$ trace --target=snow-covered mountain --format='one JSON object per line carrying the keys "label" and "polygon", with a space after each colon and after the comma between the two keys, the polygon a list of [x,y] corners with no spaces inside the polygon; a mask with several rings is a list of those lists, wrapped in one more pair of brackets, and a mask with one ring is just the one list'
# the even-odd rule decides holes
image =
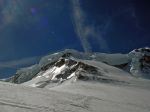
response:
{"label": "snow-covered mountain", "polygon": [[[85,53],[74,50],[69,49],[64,51],[48,55],[42,58],[38,64],[25,68],[18,70],[15,75],[7,79],[3,79],[0,83],[0,111],[5,112],[68,112],[66,111],[73,112],[125,112],[150,112],[150,79],[149,81],[150,73],[150,48],[139,48],[141,49],[136,49],[127,54],[117,54],[95,53]],[[37,89],[37,87],[41,89]],[[12,83],[5,83],[10,82]]]}
{"label": "snow-covered mountain", "polygon": [[95,53],[87,53],[79,52],[75,50],[68,49],[64,51],[48,55],[44,57],[40,60],[39,64],[26,68],[23,68],[17,71],[15,75],[7,79],[6,78],[5,81],[19,84],[22,84],[20,83],[34,87],[44,87],[49,84],[53,86],[66,81],[71,80],[77,81],[78,80],[87,80],[94,81],[94,80],[102,82],[112,82],[119,83],[123,81],[121,79],[116,81],[114,77],[120,77],[124,80],[130,78],[130,79],[134,77],[141,78],[149,78],[150,76],[150,48],[139,48],[141,49],[136,49],[132,51],[128,54],[117,54]]}

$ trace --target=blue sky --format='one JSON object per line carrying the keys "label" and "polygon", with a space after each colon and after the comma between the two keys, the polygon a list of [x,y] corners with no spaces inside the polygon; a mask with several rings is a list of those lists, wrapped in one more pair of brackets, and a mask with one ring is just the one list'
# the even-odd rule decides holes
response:
{"label": "blue sky", "polygon": [[76,49],[80,51],[91,52],[103,52],[114,53],[119,52],[126,53],[132,50],[132,49],[147,46],[149,46],[150,42],[150,15],[149,0],[0,0],[0,77],[5,77],[14,73],[19,68],[25,66],[31,65],[38,62],[41,57],[52,52],[55,52],[70,48],[71,49]]}

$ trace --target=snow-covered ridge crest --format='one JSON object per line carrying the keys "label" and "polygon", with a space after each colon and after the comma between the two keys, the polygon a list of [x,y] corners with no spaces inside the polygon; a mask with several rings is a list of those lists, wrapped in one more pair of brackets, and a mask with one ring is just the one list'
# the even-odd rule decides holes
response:
{"label": "snow-covered ridge crest", "polygon": [[[149,58],[150,49],[148,48],[142,48],[131,51],[129,54],[116,54],[96,53],[87,53],[79,52],[75,50],[67,49],[67,50],[48,55],[44,57],[40,60],[39,64],[31,66],[32,67],[25,68],[18,70],[14,76],[5,80],[6,81],[19,84],[22,83],[35,87],[43,87],[50,83],[53,83],[50,85],[53,85],[64,82],[68,80],[74,80],[72,81],[81,80],[95,80],[103,82],[104,80],[109,82],[114,81],[114,77],[118,76],[120,75],[112,75],[107,71],[109,71],[113,73],[113,71],[117,71],[117,72],[113,74],[116,74],[120,72],[120,74],[124,74],[123,73],[122,71],[126,71],[130,73],[129,75],[137,77],[144,77],[149,78],[150,74],[150,65],[149,67],[150,61],[150,56]],[[113,68],[116,67],[118,68]],[[122,81],[117,81],[120,82]]]}

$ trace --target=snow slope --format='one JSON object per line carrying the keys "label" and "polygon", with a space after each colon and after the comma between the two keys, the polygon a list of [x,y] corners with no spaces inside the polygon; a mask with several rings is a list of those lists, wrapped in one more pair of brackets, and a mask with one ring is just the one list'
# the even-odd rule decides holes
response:
{"label": "snow slope", "polygon": [[[39,64],[27,68],[23,68],[17,71],[16,75],[13,76],[7,79],[2,80],[6,82],[0,82],[0,112],[65,112],[125,112],[150,112],[150,80],[145,77],[149,75],[149,48],[144,48],[142,49],[134,50],[128,54],[115,54],[93,53],[87,54],[73,50],[67,50],[49,55],[42,58]],[[12,83],[5,83],[10,82]]]}
{"label": "snow slope", "polygon": [[150,110],[150,89],[141,88],[124,86],[119,86],[101,83],[89,83],[81,81],[82,82],[74,83],[71,86],[67,84],[66,86],[58,86],[54,88],[49,89],[45,88],[39,88],[26,87],[21,85],[7,84],[9,83],[0,82],[0,111],[3,112],[149,112]]}

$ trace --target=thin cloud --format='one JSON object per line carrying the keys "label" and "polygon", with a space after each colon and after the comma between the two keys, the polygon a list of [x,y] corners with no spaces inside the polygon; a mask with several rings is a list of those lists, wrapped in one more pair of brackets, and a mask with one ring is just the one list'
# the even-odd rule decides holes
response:
{"label": "thin cloud", "polygon": [[19,12],[22,12],[23,13],[21,8],[21,4],[23,4],[23,1],[20,2],[20,0],[11,0],[4,3],[3,1],[5,0],[2,0],[1,5],[2,7],[0,11],[1,19],[1,21],[0,21],[2,24],[1,23],[0,29],[2,29],[6,27],[16,21],[18,15],[22,13]]}
{"label": "thin cloud", "polygon": [[15,60],[4,62],[0,62],[0,68],[16,68],[20,66],[30,65],[31,64],[35,64],[40,58],[40,56],[35,56],[37,57],[30,57],[17,60]]}
{"label": "thin cloud", "polygon": [[79,0],[71,0],[72,7],[73,17],[73,22],[74,28],[78,36],[79,37],[82,44],[83,48],[85,52],[92,52],[92,46],[90,45],[89,38],[95,38],[97,42],[98,41],[99,41],[100,49],[108,49],[108,47],[106,41],[103,39],[101,34],[99,30],[97,29],[96,28],[94,25],[87,24],[86,21],[86,15],[84,11],[82,10]]}

